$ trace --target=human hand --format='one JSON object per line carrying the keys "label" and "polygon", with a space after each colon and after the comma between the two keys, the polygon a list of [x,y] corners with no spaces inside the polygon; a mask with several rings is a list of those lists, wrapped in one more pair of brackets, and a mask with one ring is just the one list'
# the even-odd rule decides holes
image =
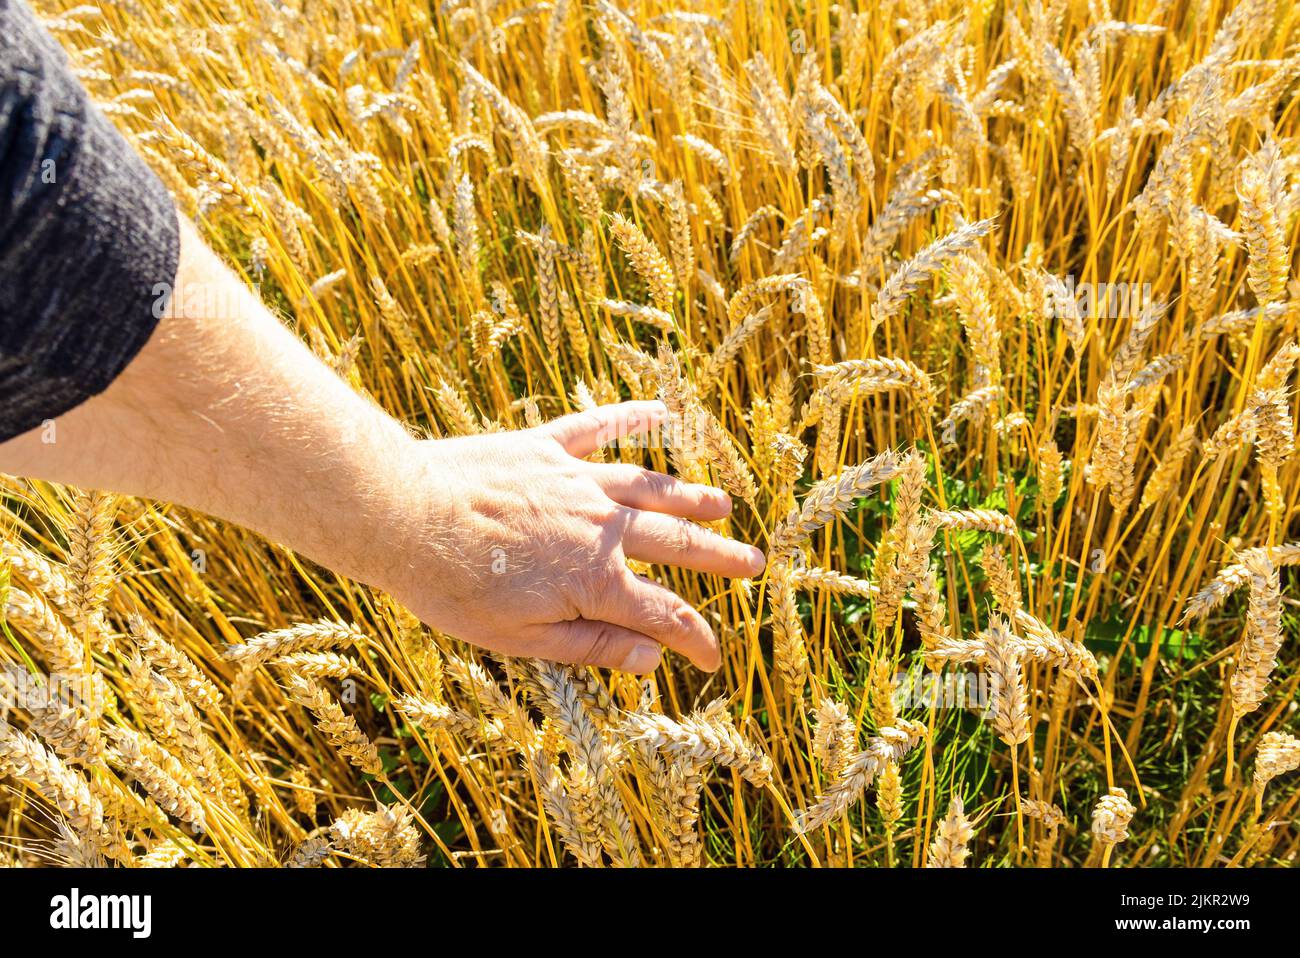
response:
{"label": "human hand", "polygon": [[630,571],[627,558],[733,577],[758,575],[764,565],[763,552],[695,524],[727,516],[732,504],[725,492],[626,464],[585,461],[604,442],[655,428],[667,414],[659,402],[626,402],[564,417],[528,430],[413,443],[415,465],[409,542],[384,551],[399,567],[374,577],[424,621],[468,642],[503,653],[646,673],[657,667],[663,645],[685,655],[698,667],[712,671],[721,663],[717,640],[697,610],[670,590]]}

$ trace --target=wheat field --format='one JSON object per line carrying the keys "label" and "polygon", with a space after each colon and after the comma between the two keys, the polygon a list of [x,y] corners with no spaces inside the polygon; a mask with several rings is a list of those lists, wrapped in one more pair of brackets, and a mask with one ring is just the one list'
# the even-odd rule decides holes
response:
{"label": "wheat field", "polygon": [[[211,244],[338,375],[424,436],[513,429],[619,399],[661,398],[669,411],[668,439],[601,453],[727,489],[737,505],[717,530],[767,550],[767,572],[750,582],[644,566],[699,609],[721,637],[723,666],[711,676],[670,655],[650,679],[491,655],[427,628],[392,600],[234,527],[172,505],[7,478],[4,489],[0,864],[158,866],[1286,866],[1300,855],[1296,569],[1300,471],[1294,453],[1300,287],[1294,269],[1300,194],[1300,8],[1278,0],[975,0],[680,0],[453,0],[432,4],[353,0],[44,0],[36,7],[93,97],[149,162]],[[82,696],[45,695],[56,676],[76,677]]]}

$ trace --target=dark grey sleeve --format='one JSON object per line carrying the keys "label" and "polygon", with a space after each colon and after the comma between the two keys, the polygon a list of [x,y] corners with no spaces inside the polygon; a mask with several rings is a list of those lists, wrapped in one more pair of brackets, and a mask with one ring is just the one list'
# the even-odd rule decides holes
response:
{"label": "dark grey sleeve", "polygon": [[104,390],[145,344],[157,323],[158,289],[174,282],[179,250],[177,214],[167,190],[111,124],[92,105],[68,66],[65,54],[21,0],[0,0],[0,440],[11,438],[65,412]]}

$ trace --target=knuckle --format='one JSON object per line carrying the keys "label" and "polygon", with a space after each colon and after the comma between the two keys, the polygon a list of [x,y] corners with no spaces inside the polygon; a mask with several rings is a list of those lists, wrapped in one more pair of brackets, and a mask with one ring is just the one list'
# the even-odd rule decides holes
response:
{"label": "knuckle", "polygon": [[608,440],[607,416],[597,411],[584,411],[576,414],[575,424],[579,435],[591,435],[594,442],[597,446],[602,445]]}
{"label": "knuckle", "polygon": [[609,562],[594,567],[584,574],[575,578],[574,592],[579,606],[587,616],[605,610],[615,601],[621,590],[623,582],[623,576],[617,563]]}
{"label": "knuckle", "polygon": [[679,604],[668,611],[669,627],[678,635],[694,635],[698,630],[698,615],[689,605]]}
{"label": "knuckle", "polygon": [[613,483],[618,486],[624,486],[634,492],[642,491],[643,485],[642,474],[645,470],[637,466],[624,463],[612,463],[599,468],[606,470]]}
{"label": "knuckle", "polygon": [[570,578],[570,594],[577,610],[583,615],[587,615],[595,606],[597,600],[603,590],[602,580],[603,576],[600,570],[594,569]]}
{"label": "knuckle", "polygon": [[549,465],[566,463],[569,459],[563,440],[558,437],[552,436],[537,443],[537,448],[532,452],[539,457],[541,461]]}
{"label": "knuckle", "polygon": [[584,649],[579,657],[585,664],[604,664],[614,661],[616,657],[618,638],[613,628],[609,624],[601,623],[590,629],[587,638],[583,643]]}
{"label": "knuckle", "polygon": [[560,461],[564,449],[562,435],[551,425],[543,425],[530,430],[524,430],[526,447],[525,451],[528,456],[544,463],[550,463]]}
{"label": "knuckle", "polygon": [[589,506],[588,514],[591,521],[597,526],[606,527],[620,520],[625,513],[624,509],[597,489],[599,495],[595,496]]}
{"label": "knuckle", "polygon": [[643,493],[654,499],[664,498],[673,492],[675,485],[675,480],[665,474],[643,469],[638,469],[637,481]]}
{"label": "knuckle", "polygon": [[693,551],[700,543],[700,537],[696,527],[685,521],[681,520],[669,523],[665,531],[667,545],[674,553],[683,554]]}

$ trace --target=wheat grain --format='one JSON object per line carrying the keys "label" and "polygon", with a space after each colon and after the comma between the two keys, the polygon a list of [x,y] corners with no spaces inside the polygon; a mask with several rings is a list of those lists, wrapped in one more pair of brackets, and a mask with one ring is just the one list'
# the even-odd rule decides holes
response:
{"label": "wheat grain", "polygon": [[963,803],[959,797],[953,796],[950,800],[947,815],[939,822],[936,836],[930,846],[927,867],[940,868],[960,868],[966,866],[966,861],[970,854],[969,845],[974,833],[974,829],[969,819],[965,816]]}
{"label": "wheat grain", "polygon": [[796,814],[794,825],[797,831],[807,833],[821,827],[839,815],[862,796],[863,792],[870,787],[877,774],[890,762],[898,763],[925,734],[925,726],[902,718],[898,727],[881,729],[870,741],[867,748],[848,759],[841,775],[814,804]]}
{"label": "wheat grain", "polygon": [[886,451],[831,478],[815,484],[809,491],[800,507],[791,511],[774,530],[769,545],[769,556],[776,557],[784,555],[796,548],[818,530],[846,511],[855,500],[876,486],[894,477],[899,471],[898,459],[892,451]]}
{"label": "wheat grain", "polygon": [[1112,787],[1107,795],[1101,797],[1094,809],[1091,828],[1095,840],[1103,847],[1109,847],[1124,842],[1129,836],[1129,826],[1136,810],[1128,800],[1124,788]]}
{"label": "wheat grain", "polygon": [[973,248],[980,238],[988,234],[993,228],[993,220],[987,219],[963,226],[930,244],[898,268],[884,285],[871,309],[872,328],[878,327],[900,311],[905,301],[946,262],[960,253]]}
{"label": "wheat grain", "polygon": [[991,618],[988,628],[981,638],[985,649],[983,665],[989,676],[989,717],[999,737],[1007,744],[1013,747],[1027,740],[1029,736],[1029,721],[1026,690],[1016,645],[1005,621],[996,615]]}
{"label": "wheat grain", "polygon": [[1273,731],[1265,734],[1261,739],[1257,749],[1257,758],[1252,780],[1252,786],[1258,795],[1262,795],[1269,782],[1280,775],[1300,768],[1300,740],[1282,731]]}
{"label": "wheat grain", "polygon": [[419,836],[408,809],[381,805],[375,812],[363,812],[357,809],[348,809],[330,826],[329,833],[333,845],[340,851],[375,867],[416,867],[424,860],[419,850]]}
{"label": "wheat grain", "polygon": [[115,517],[115,498],[109,494],[97,492],[78,492],[73,499],[73,510],[66,532],[68,539],[67,577],[70,585],[69,598],[69,615],[74,629],[83,643],[98,651],[107,651],[109,639],[104,622],[103,606],[112,588],[114,578],[111,533]]}
{"label": "wheat grain", "polygon": [[772,766],[771,759],[759,752],[740,734],[725,711],[725,701],[718,700],[677,722],[662,714],[639,711],[628,714],[622,732],[628,739],[643,742],[666,754],[699,762],[711,762],[733,769],[757,788],[764,786],[770,778]]}
{"label": "wheat grain", "polygon": [[932,510],[926,513],[926,518],[939,528],[957,531],[979,531],[997,535],[1016,536],[1017,527],[1013,518],[996,510],[982,509],[973,510]]}
{"label": "wheat grain", "polygon": [[286,691],[295,702],[313,713],[319,728],[333,746],[355,766],[368,774],[379,775],[383,770],[383,765],[375,745],[363,733],[352,716],[346,714],[324,689],[309,679],[298,675],[292,675],[287,680]]}
{"label": "wheat grain", "polygon": [[132,615],[128,620],[130,630],[140,652],[154,669],[177,684],[196,707],[206,710],[216,710],[220,705],[223,697],[213,682],[202,673],[189,656],[169,643],[139,615]]}
{"label": "wheat grain", "polygon": [[656,246],[641,230],[637,225],[616,212],[610,216],[610,229],[619,246],[628,257],[637,273],[646,284],[656,307],[665,314],[671,312],[674,296],[674,284],[672,267]]}
{"label": "wheat grain", "polygon": [[227,660],[235,663],[243,670],[251,670],[274,658],[302,651],[321,651],[364,640],[364,636],[355,626],[328,620],[320,620],[314,623],[306,623],[284,629],[262,633],[238,643],[225,647],[224,656]]}
{"label": "wheat grain", "polygon": [[1235,668],[1230,681],[1233,715],[1238,718],[1258,708],[1266,693],[1266,686],[1283,643],[1280,584],[1277,569],[1265,552],[1253,552],[1244,559],[1243,564],[1249,577],[1249,605],[1246,634],[1238,648]]}

